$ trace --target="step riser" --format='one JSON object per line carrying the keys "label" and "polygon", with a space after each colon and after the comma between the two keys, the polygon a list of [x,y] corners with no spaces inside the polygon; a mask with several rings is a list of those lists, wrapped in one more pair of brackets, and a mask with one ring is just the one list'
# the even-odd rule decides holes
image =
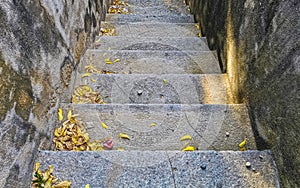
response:
{"label": "step riser", "polygon": [[[82,77],[77,78],[76,86],[83,85],[88,85],[102,96],[106,96],[105,102],[109,103],[126,104],[134,103],[137,104],[198,104],[226,104],[228,100],[227,95],[229,91],[226,87],[227,79],[227,75],[140,75],[136,74],[126,75],[110,74],[112,75],[95,74],[88,77],[80,78]],[[138,92],[140,89],[143,93],[139,95]]]}
{"label": "step riser", "polygon": [[[106,152],[61,152],[57,153],[44,151],[40,151],[36,160],[42,162],[41,169],[46,169],[49,165],[53,165],[55,176],[63,180],[68,180],[72,182],[72,187],[84,187],[87,183],[92,187],[165,187],[171,188],[178,187],[247,187],[251,188],[264,187],[279,187],[278,177],[271,153],[267,151],[231,152],[216,152],[212,151],[200,152],[142,152],[136,151],[128,152],[124,151]],[[248,160],[252,165],[249,169],[244,166]],[[250,170],[255,168],[255,171]]]}
{"label": "step riser", "polygon": [[100,40],[95,43],[96,49],[103,50],[148,50],[171,51],[210,51],[206,43],[206,38],[191,37],[173,38],[145,38],[125,37],[100,37]]}
{"label": "step riser", "polygon": [[[256,149],[255,140],[251,128],[247,110],[244,105],[148,105],[66,105],[62,107],[66,113],[69,109],[73,109],[73,113],[81,115],[79,117],[85,124],[91,140],[102,140],[106,138],[112,138],[114,142],[114,149],[121,147],[126,150],[150,150],[154,151],[161,150],[181,150],[189,144],[200,150],[239,150],[238,144],[245,138],[247,138],[247,149]],[[131,136],[131,140],[118,138],[120,133],[126,133]],[[193,140],[180,141],[180,138],[187,134],[192,136]],[[109,127],[105,129],[100,125],[102,121]],[[150,126],[153,122],[157,126]],[[226,137],[226,131],[230,135]]]}
{"label": "step riser", "polygon": [[195,19],[191,16],[185,15],[187,16],[174,15],[170,16],[162,15],[140,15],[128,14],[124,15],[116,14],[107,14],[105,20],[105,21],[110,22],[154,22],[173,23],[195,23],[194,20]]}
{"label": "step riser", "polygon": [[[214,52],[184,52],[170,51],[166,52],[154,51],[108,51],[88,50],[85,55],[81,62],[79,73],[84,73],[84,67],[88,65],[93,65],[99,70],[108,70],[108,71],[120,74],[214,74],[221,73],[218,62],[213,53]],[[120,58],[120,62],[109,64],[106,63],[106,59],[113,61]]]}
{"label": "step riser", "polygon": [[196,28],[194,24],[153,24],[131,23],[108,23],[102,22],[100,27],[114,30],[116,36],[137,37],[164,37],[162,36],[169,37],[196,37],[200,31],[196,29]]}

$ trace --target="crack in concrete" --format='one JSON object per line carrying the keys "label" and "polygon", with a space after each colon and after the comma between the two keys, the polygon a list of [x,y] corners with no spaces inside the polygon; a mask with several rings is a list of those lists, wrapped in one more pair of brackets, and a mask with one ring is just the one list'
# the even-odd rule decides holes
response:
{"label": "crack in concrete", "polygon": [[175,175],[173,171],[175,169],[172,165],[172,163],[167,151],[165,153],[168,159],[168,161],[170,165],[171,169],[170,168],[172,176],[174,185],[174,188],[176,188],[176,184]]}
{"label": "crack in concrete", "polygon": [[218,150],[212,145],[203,137],[201,135],[191,124],[186,114],[186,111],[184,114],[189,126],[192,128],[195,133],[197,133],[198,136],[202,139],[211,147],[215,150]]}

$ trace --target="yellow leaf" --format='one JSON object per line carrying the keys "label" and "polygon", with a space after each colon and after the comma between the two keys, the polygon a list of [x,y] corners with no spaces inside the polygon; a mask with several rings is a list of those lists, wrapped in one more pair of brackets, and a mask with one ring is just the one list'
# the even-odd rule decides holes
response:
{"label": "yellow leaf", "polygon": [[119,151],[124,151],[124,149],[120,147],[116,149]]}
{"label": "yellow leaf", "polygon": [[167,84],[167,80],[165,79],[163,81],[165,86]]}
{"label": "yellow leaf", "polygon": [[183,149],[181,150],[184,151],[194,151],[195,149],[195,147],[193,146],[188,146]]}
{"label": "yellow leaf", "polygon": [[106,61],[106,64],[112,64],[114,62],[108,61]]}
{"label": "yellow leaf", "polygon": [[156,126],[158,124],[154,123],[151,123],[150,126]]}
{"label": "yellow leaf", "polygon": [[103,57],[105,57],[107,54],[108,53],[103,53]]}
{"label": "yellow leaf", "polygon": [[88,184],[86,184],[84,188],[90,188],[90,185]]}
{"label": "yellow leaf", "polygon": [[93,82],[96,82],[96,80],[91,78],[90,80]]}
{"label": "yellow leaf", "polygon": [[53,166],[51,165],[49,165],[49,171],[51,175],[53,172]]}
{"label": "yellow leaf", "polygon": [[120,62],[120,59],[115,59],[114,62],[117,63],[115,62]]}
{"label": "yellow leaf", "polygon": [[247,140],[246,142],[246,137],[238,146],[241,148],[245,147]]}
{"label": "yellow leaf", "polygon": [[40,163],[38,162],[36,162],[35,165],[35,171],[37,172],[38,171],[40,167]]}
{"label": "yellow leaf", "polygon": [[109,50],[111,50],[110,46],[108,49]]}
{"label": "yellow leaf", "polygon": [[81,78],[87,77],[91,76],[91,73],[86,73],[82,74]]}
{"label": "yellow leaf", "polygon": [[199,31],[198,36],[198,37],[202,37],[201,33]]}
{"label": "yellow leaf", "polygon": [[168,10],[172,11],[175,9],[171,8]]}
{"label": "yellow leaf", "polygon": [[188,135],[184,135],[184,136],[180,138],[180,141],[187,140],[192,140],[192,136],[191,136],[187,134]]}
{"label": "yellow leaf", "polygon": [[103,122],[101,122],[102,127],[106,129],[109,127]]}
{"label": "yellow leaf", "polygon": [[54,188],[69,188],[71,184],[71,182],[69,181],[64,181],[60,182],[57,184],[51,187]]}
{"label": "yellow leaf", "polygon": [[58,117],[59,121],[62,121],[63,119],[63,112],[61,108],[59,108],[58,111]]}
{"label": "yellow leaf", "polygon": [[67,115],[69,122],[71,120],[72,116],[72,110],[69,110],[68,113],[68,117]]}
{"label": "yellow leaf", "polygon": [[129,135],[128,135],[124,133],[120,133],[119,136],[121,138],[130,140],[130,139]]}

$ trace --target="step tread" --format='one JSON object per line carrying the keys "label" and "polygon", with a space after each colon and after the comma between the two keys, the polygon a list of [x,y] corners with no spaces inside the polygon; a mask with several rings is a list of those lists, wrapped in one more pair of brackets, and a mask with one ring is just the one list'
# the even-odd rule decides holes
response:
{"label": "step tread", "polygon": [[189,15],[187,16],[191,15],[188,10],[188,7],[186,6],[171,5],[163,4],[165,5],[149,6],[144,7],[142,6],[137,5],[133,4],[135,5],[126,6],[124,7],[128,10],[128,14],[145,15],[163,15],[167,16],[176,15],[183,15],[181,16]]}
{"label": "step tread", "polygon": [[185,7],[186,5],[182,1],[174,0],[126,0],[125,2],[129,3],[131,7],[132,5],[136,6],[143,7],[147,7],[164,6],[172,6]]}
{"label": "step tread", "polygon": [[205,37],[134,37],[104,36],[97,38],[100,39],[95,42],[95,48],[102,50],[149,50],[172,51],[186,51],[191,50],[206,51],[210,51],[207,45],[207,41]]}
{"label": "step tread", "polygon": [[[129,103],[154,103],[161,104],[165,103],[178,104],[196,104],[200,103],[211,104],[225,104],[230,102],[230,93],[227,84],[227,74],[167,74],[163,75],[149,74],[91,74],[91,76],[87,77],[78,76],[76,80],[75,86],[84,85],[88,85],[102,96],[106,96],[105,102],[110,103],[122,103],[120,104]],[[141,89],[143,93],[140,96],[137,92]]]}
{"label": "step tread", "polygon": [[154,15],[150,14],[146,15],[140,14],[141,15],[133,14],[107,14],[105,20],[105,21],[116,22],[161,22],[180,23],[184,23],[182,22],[190,23],[194,23],[194,17],[190,15],[168,15],[164,14],[160,15]]}
{"label": "step tread", "polygon": [[[146,104],[127,104],[123,105],[117,104],[99,105],[77,104],[60,106],[66,114],[71,108],[74,114],[79,114],[78,119],[85,123],[86,129],[90,136],[91,140],[102,140],[106,138],[112,138],[114,142],[114,149],[120,147],[126,150],[150,150],[154,151],[161,150],[175,150],[180,151],[189,144],[200,150],[239,150],[238,144],[247,138],[246,149],[256,149],[255,139],[251,127],[247,109],[244,105],[178,105],[166,104],[162,105]],[[131,136],[131,140],[126,140],[119,138],[119,133],[126,133]],[[187,134],[191,135],[193,140],[180,141],[180,138]],[[100,125],[102,121],[109,127],[105,129]],[[153,122],[157,126],[150,126]]]}
{"label": "step tread", "polygon": [[100,27],[104,28],[109,29],[114,31],[114,35],[118,36],[135,37],[164,37],[162,36],[171,37],[193,37],[197,36],[200,31],[195,27],[195,24],[170,23],[167,24],[163,23],[146,23],[146,24],[138,22],[136,23],[116,23],[102,22]]}
{"label": "step tread", "polygon": [[[97,50],[93,50],[89,49],[85,54],[81,62],[79,69],[79,73],[85,73],[85,66],[92,65],[99,70],[105,71],[104,70],[120,74],[189,74],[216,74],[221,73],[218,61],[215,56],[213,51],[161,51],[123,50],[117,51]],[[106,63],[106,59],[113,61],[118,59],[121,61],[116,63],[108,64]]]}
{"label": "step tread", "polygon": [[[63,180],[68,180],[72,182],[72,187],[84,187],[87,183],[92,187],[122,187],[126,184],[126,187],[185,187],[193,186],[200,187],[247,187],[251,188],[260,187],[279,187],[278,177],[275,165],[270,151],[247,151],[243,152],[223,151],[218,152],[214,151],[181,152],[163,151],[119,151],[85,152],[65,152],[39,151],[36,160],[41,162],[41,170],[48,168],[48,165],[53,165],[54,170],[53,174]],[[246,168],[245,163],[251,162],[251,168]]]}

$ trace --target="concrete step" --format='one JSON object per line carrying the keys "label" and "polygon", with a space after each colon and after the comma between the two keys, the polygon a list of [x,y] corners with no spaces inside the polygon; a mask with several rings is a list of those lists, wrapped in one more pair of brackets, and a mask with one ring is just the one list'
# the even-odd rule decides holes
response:
{"label": "concrete step", "polygon": [[148,50],[171,51],[209,51],[209,49],[206,42],[206,38],[192,37],[174,37],[170,38],[162,37],[150,37],[152,38],[145,37],[141,38],[133,37],[120,37],[116,36],[112,37],[106,36],[101,36],[95,43],[96,49],[103,50]]}
{"label": "concrete step", "polygon": [[[208,51],[204,51],[200,52],[196,51],[152,51],[130,50],[112,51],[92,50],[88,50],[81,61],[79,69],[79,73],[85,73],[85,66],[92,65],[97,69],[103,71],[108,71],[113,72],[119,74],[204,74],[220,74],[221,72],[218,61],[214,55],[214,52]],[[106,59],[113,61],[118,59],[121,61],[116,63],[108,64],[106,63]]]}
{"label": "concrete step", "polygon": [[[247,138],[246,149],[256,149],[255,139],[253,134],[248,116],[247,108],[243,105],[186,105],[170,104],[164,105],[144,104],[127,104],[123,105],[119,104],[100,105],[78,104],[60,106],[66,114],[70,108],[75,114],[79,114],[79,118],[85,123],[86,128],[91,140],[102,140],[106,138],[113,138],[114,146],[114,150],[120,147],[126,150],[149,150],[153,151],[164,150],[175,150],[179,151],[189,145],[193,146],[199,150],[239,150],[238,144]],[[127,133],[131,138],[130,140],[118,138],[120,133]],[[180,141],[180,138],[187,134],[192,135],[192,140]],[[103,122],[108,126],[107,130],[102,127],[101,122]],[[155,126],[151,125],[153,123],[157,124]]]}
{"label": "concrete step", "polygon": [[131,6],[125,7],[129,12],[129,14],[146,15],[163,15],[167,16],[174,15],[180,15],[184,16],[186,15],[190,16],[191,15],[188,10],[188,7],[179,6],[173,5],[163,5],[147,7],[144,7],[132,5]]}
{"label": "concrete step", "polygon": [[115,31],[116,36],[137,37],[196,37],[200,31],[195,27],[195,24],[189,23],[147,23],[149,22],[143,23],[139,23],[141,22],[134,23],[108,22],[102,22],[101,25],[102,28],[110,29]]}
{"label": "concrete step", "polygon": [[[220,152],[212,151],[183,152],[165,151],[116,151],[94,152],[65,152],[39,151],[36,160],[41,162],[41,170],[46,169],[49,165],[53,165],[54,170],[53,175],[63,180],[68,180],[72,182],[71,186],[80,188],[89,183],[92,188],[109,187],[164,187],[168,188],[203,187],[245,187],[249,188],[266,187],[279,187],[278,177],[275,164],[270,151],[247,151],[243,152],[225,151]],[[251,167],[247,168],[244,164],[250,161]]]}
{"label": "concrete step", "polygon": [[187,7],[187,6],[183,1],[177,0],[126,0],[125,2],[129,3],[130,5],[130,6],[147,7],[165,6],[169,7],[170,6],[175,7],[173,6],[180,7]]}
{"label": "concrete step", "polygon": [[161,15],[150,14],[144,15],[146,14],[106,14],[106,16],[105,21],[114,22],[151,22],[178,23],[194,23],[194,17],[191,15],[173,15],[159,14]]}
{"label": "concrete step", "polygon": [[230,103],[230,93],[226,86],[227,84],[227,74],[188,74],[168,74],[164,75],[148,74],[92,74],[91,76],[82,78],[82,76],[78,76],[75,86],[84,85],[88,85],[95,91],[99,93],[102,97],[106,97],[105,102],[110,103],[127,104],[131,103],[138,104],[196,104],[200,103],[209,104],[223,104]]}

